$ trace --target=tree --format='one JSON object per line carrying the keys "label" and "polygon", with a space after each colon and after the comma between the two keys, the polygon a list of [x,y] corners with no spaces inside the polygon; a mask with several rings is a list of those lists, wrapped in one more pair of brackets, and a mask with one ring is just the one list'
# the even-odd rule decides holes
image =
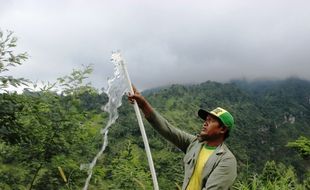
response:
{"label": "tree", "polygon": [[306,138],[307,137],[300,136],[296,141],[290,142],[285,146],[295,149],[303,159],[308,160],[310,157],[310,139]]}
{"label": "tree", "polygon": [[267,161],[263,170],[262,174],[254,174],[246,180],[240,181],[239,179],[234,186],[234,189],[239,190],[275,190],[279,189],[284,190],[304,190],[306,186],[306,183],[302,184],[298,182],[297,176],[292,166],[288,166],[288,167],[283,164],[277,164],[273,161]]}
{"label": "tree", "polygon": [[273,182],[277,180],[281,176],[279,172],[275,162],[273,161],[268,161],[268,163],[267,161],[263,170],[263,172],[261,176],[262,180],[265,181],[269,181]]}
{"label": "tree", "polygon": [[[23,94],[9,93],[0,94],[0,104],[1,108],[0,123],[0,150],[1,154],[0,159],[2,166],[0,169],[0,189],[4,189],[8,187],[16,187],[15,189],[33,188],[38,189],[61,189],[61,187],[71,187],[75,189],[80,187],[84,178],[84,173],[79,170],[79,165],[83,159],[95,151],[95,143],[88,139],[90,136],[90,130],[98,129],[102,126],[97,121],[103,122],[102,114],[98,113],[86,112],[83,107],[83,100],[79,97],[88,94],[87,99],[99,96],[94,89],[89,86],[83,86],[86,72],[78,70],[74,70],[76,78],[69,81],[75,84],[75,79],[80,81],[74,85],[66,85],[66,94],[57,94],[48,87],[39,91],[26,90]],[[69,174],[68,181],[65,185],[57,169],[60,166]],[[60,83],[65,85],[68,81],[64,80]],[[87,67],[88,72],[91,68]]]}
{"label": "tree", "polygon": [[87,79],[89,74],[90,75],[93,71],[93,69],[91,65],[86,65],[85,67],[83,64],[83,68],[78,70],[74,69],[71,74],[63,77],[58,78],[58,84],[61,91],[63,95],[81,94],[84,92],[91,91],[94,89],[91,87],[91,83],[84,83],[85,79]]}
{"label": "tree", "polygon": [[17,87],[23,85],[27,85],[28,82],[29,81],[23,78],[15,78],[11,76],[8,76],[2,74],[10,69],[9,68],[9,67],[13,67],[19,65],[28,58],[28,56],[26,52],[17,54],[14,52],[14,48],[16,47],[17,43],[17,37],[13,36],[13,32],[8,30],[5,34],[0,28],[0,92],[3,91],[8,91],[5,89],[11,86]]}
{"label": "tree", "polygon": [[136,144],[132,144],[131,140],[127,140],[123,145],[123,147],[112,161],[112,163],[108,165],[109,170],[106,177],[111,178],[112,182],[109,186],[109,189],[151,189],[152,187],[150,172],[148,170],[147,163],[142,151]]}

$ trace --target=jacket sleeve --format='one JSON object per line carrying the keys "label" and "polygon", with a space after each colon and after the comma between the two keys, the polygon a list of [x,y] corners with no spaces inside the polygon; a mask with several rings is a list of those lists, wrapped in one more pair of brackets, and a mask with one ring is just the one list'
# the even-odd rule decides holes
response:
{"label": "jacket sleeve", "polygon": [[185,153],[186,153],[187,148],[190,144],[195,138],[195,136],[187,133],[178,129],[173,126],[156,111],[154,110],[151,115],[147,119],[152,126],[157,131],[166,139],[172,143]]}
{"label": "jacket sleeve", "polygon": [[236,160],[234,156],[229,156],[231,157],[223,158],[219,163],[214,170],[210,175],[207,180],[203,190],[228,190],[233,184],[237,176],[237,165]]}

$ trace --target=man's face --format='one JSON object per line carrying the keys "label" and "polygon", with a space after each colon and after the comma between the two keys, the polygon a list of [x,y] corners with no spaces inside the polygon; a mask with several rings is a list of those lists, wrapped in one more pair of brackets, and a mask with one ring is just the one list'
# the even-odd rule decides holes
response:
{"label": "man's face", "polygon": [[223,134],[223,129],[220,124],[220,122],[215,116],[209,115],[206,118],[202,128],[199,135],[199,141],[206,141],[215,140],[222,136]]}

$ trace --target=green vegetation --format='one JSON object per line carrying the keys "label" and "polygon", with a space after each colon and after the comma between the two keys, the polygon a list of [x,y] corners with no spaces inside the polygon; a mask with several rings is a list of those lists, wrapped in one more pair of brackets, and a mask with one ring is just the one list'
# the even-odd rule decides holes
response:
{"label": "green vegetation", "polygon": [[[200,131],[202,124],[196,113],[199,107],[210,109],[219,106],[227,108],[235,117],[236,126],[227,143],[238,159],[238,177],[233,189],[247,190],[264,189],[310,189],[310,172],[309,168],[310,140],[310,82],[293,78],[282,81],[263,81],[257,82],[235,81],[225,84],[209,81],[201,84],[184,86],[178,85],[143,92],[152,105],[175,126],[194,134]],[[24,79],[16,79],[12,76],[3,76],[3,72],[8,69],[9,64],[3,64],[7,60],[4,46],[12,41],[12,34],[5,36],[1,31],[0,74],[0,113],[0,189],[82,189],[88,172],[79,169],[81,164],[89,163],[99,150],[102,143],[100,131],[107,121],[107,114],[101,111],[101,106],[107,102],[106,94],[100,93],[84,81],[92,71],[91,65],[78,70],[74,70],[70,75],[60,78],[54,83],[49,83],[37,91],[29,87],[21,94],[5,91],[11,85],[21,85],[29,82]],[[109,145],[101,158],[97,162],[90,184],[89,189],[152,189],[152,181],[139,129],[133,109],[124,96],[123,105],[119,111],[119,118],[109,133]],[[182,163],[183,153],[162,138],[144,121],[157,172],[160,189],[178,189],[182,184],[183,172]],[[22,64],[25,57],[20,57],[18,64]],[[14,54],[14,50],[9,50],[14,57],[19,56]],[[61,93],[55,93],[61,89]]]}
{"label": "green vegetation", "polygon": [[28,81],[26,79],[22,78],[15,78],[11,76],[7,76],[3,74],[10,69],[10,67],[15,67],[13,66],[21,65],[24,60],[28,59],[28,57],[27,53],[19,53],[17,54],[13,51],[17,44],[17,38],[14,36],[12,31],[3,32],[0,28],[0,81],[0,92],[2,91],[6,91],[6,88],[11,85],[11,86],[18,87],[16,86],[26,85]]}
{"label": "green vegetation", "polygon": [[296,149],[299,153],[304,159],[309,159],[310,155],[310,139],[309,139],[305,137],[302,136],[300,137],[294,142],[289,142],[287,145],[287,147],[290,147]]}

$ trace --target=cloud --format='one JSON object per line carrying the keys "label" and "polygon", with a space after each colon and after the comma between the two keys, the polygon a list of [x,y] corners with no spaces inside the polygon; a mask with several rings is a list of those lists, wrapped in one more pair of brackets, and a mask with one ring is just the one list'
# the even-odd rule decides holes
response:
{"label": "cloud", "polygon": [[224,82],[234,78],[246,77],[251,79],[256,78],[283,78],[293,76],[310,79],[308,72],[310,68],[310,55],[308,51],[310,47],[310,13],[308,9],[310,2],[305,0],[294,2],[286,0],[260,1],[204,1],[200,0],[191,2],[185,1],[140,1],[136,0],[126,1],[114,0],[68,1],[41,1],[29,0],[19,1],[15,0],[5,5],[5,11],[0,16],[1,29],[12,29],[19,38],[18,51],[27,51],[31,56],[30,60],[21,67],[14,69],[13,74],[36,80],[52,80],[58,77],[69,73],[73,68],[77,68],[82,64],[94,63],[94,75],[90,78],[96,86],[100,88],[106,85],[106,78],[112,75],[113,70],[109,60],[112,51],[120,49],[126,59],[129,72],[134,83],[144,89],[174,83],[192,83],[213,80]]}

